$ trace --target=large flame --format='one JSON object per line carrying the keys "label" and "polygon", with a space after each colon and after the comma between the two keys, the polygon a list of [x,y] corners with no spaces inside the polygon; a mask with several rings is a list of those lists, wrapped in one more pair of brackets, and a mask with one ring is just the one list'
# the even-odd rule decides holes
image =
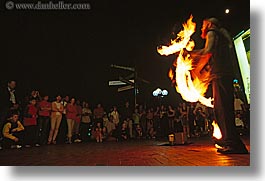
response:
{"label": "large flame", "polygon": [[[197,65],[194,65],[194,62],[190,55],[186,50],[190,51],[194,49],[195,44],[191,37],[194,32],[196,27],[196,23],[192,22],[193,16],[190,16],[186,23],[182,24],[184,29],[179,32],[176,39],[171,41],[171,44],[168,46],[163,46],[157,49],[158,53],[162,55],[168,55],[173,54],[179,52],[178,56],[176,60],[173,65],[176,67],[175,72],[175,83],[176,89],[181,95],[183,99],[189,102],[196,102],[198,101],[205,105],[209,107],[213,107],[212,102],[212,98],[205,98],[204,95],[207,90],[209,82],[208,80],[209,76],[209,72],[202,70],[211,55],[209,54],[199,58],[201,59],[197,63]],[[173,73],[170,69],[169,76],[173,82]]]}
{"label": "large flame", "polygon": [[219,140],[220,139],[222,138],[222,135],[219,127],[217,123],[215,122],[217,121],[213,121],[212,125],[213,127],[213,137],[214,137]]}

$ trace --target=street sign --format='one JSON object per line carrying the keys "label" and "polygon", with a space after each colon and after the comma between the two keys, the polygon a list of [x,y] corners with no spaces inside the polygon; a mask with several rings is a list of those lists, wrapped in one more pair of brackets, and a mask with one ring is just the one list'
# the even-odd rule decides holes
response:
{"label": "street sign", "polygon": [[111,67],[121,69],[130,71],[135,72],[135,68],[131,67],[121,66],[112,64]]}
{"label": "street sign", "polygon": [[133,85],[130,85],[126,86],[118,88],[118,92],[129,90],[134,88],[134,86]]}
{"label": "street sign", "polygon": [[134,82],[131,81],[120,76],[119,75],[119,80],[129,85],[134,85]]}
{"label": "street sign", "polygon": [[[119,80],[115,80],[113,81],[109,81],[109,86],[114,86],[121,85],[125,85],[128,84],[124,82]],[[129,80],[133,85],[134,81],[133,79],[132,79],[133,80]]]}

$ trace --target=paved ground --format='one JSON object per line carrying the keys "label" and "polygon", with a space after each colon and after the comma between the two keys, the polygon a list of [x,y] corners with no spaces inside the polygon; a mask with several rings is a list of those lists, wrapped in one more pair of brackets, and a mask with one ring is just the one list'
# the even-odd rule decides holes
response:
{"label": "paved ground", "polygon": [[[19,150],[0,150],[0,165],[11,166],[20,166],[18,165],[33,166],[37,165],[46,166],[124,166],[250,166],[250,154],[242,154],[224,155],[216,152],[212,141],[208,138],[203,138],[194,138],[189,140],[190,144],[184,145],[168,146],[165,141],[149,140],[133,140],[126,142],[111,142],[97,143],[93,142],[85,143],[77,143],[69,145],[65,144],[55,145],[48,145],[40,147],[22,148]],[[244,142],[250,152],[249,138],[243,138]]]}

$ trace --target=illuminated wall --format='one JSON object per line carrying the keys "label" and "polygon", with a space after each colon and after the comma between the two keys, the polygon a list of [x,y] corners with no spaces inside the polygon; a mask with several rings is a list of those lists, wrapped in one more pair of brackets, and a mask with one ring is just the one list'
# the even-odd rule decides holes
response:
{"label": "illuminated wall", "polygon": [[244,88],[246,97],[249,104],[250,104],[250,29],[242,32],[234,38],[234,43],[239,65],[240,71],[242,77],[243,83]]}

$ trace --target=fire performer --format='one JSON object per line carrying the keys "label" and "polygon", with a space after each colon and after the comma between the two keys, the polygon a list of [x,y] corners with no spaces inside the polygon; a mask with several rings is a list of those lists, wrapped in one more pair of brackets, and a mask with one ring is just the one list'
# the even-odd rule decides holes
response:
{"label": "fire performer", "polygon": [[[244,154],[249,153],[239,136],[236,130],[235,122],[234,109],[233,80],[233,62],[235,57],[232,40],[229,35],[228,31],[221,26],[219,21],[215,18],[204,19],[201,31],[202,31],[201,35],[202,39],[205,39],[205,45],[203,49],[191,51],[190,54],[193,59],[198,61],[198,66],[193,70],[195,74],[202,73],[206,67],[210,68],[213,93],[214,103],[214,108],[215,118],[220,128],[222,135],[222,140],[215,140],[216,142],[222,148],[218,148],[216,151],[225,154]],[[208,61],[201,57],[208,54],[212,55]]]}

